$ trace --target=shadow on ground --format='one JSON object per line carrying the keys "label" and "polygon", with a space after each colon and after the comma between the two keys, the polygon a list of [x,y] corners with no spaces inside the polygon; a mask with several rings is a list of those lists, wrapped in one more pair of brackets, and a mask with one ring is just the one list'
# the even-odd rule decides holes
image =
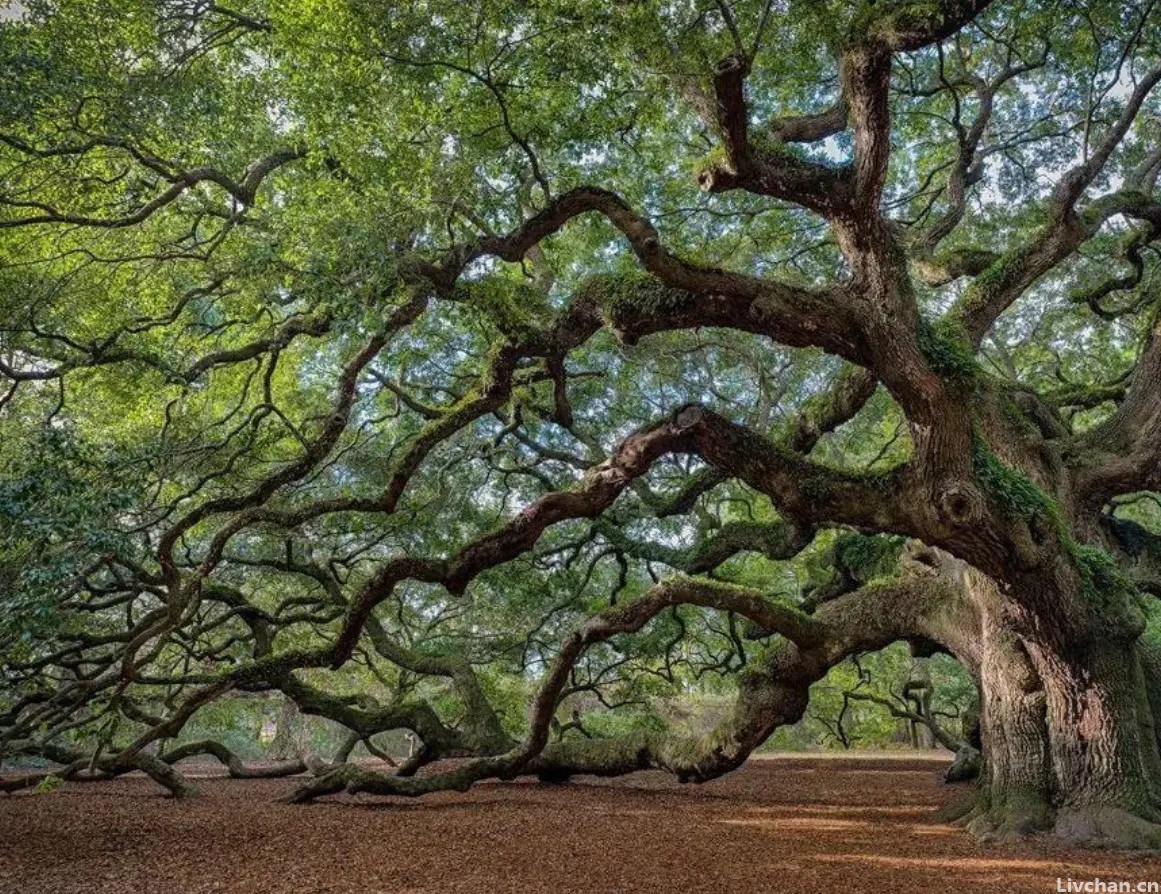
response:
{"label": "shadow on ground", "polygon": [[948,892],[958,891],[1055,892],[1058,879],[1161,881],[1161,859],[1059,849],[1037,842],[1018,848],[980,846],[957,829],[936,823],[932,813],[965,793],[939,783],[942,765],[929,760],[799,759],[757,760],[725,778],[702,786],[681,786],[662,773],[643,773],[621,781],[585,781],[555,787],[522,782],[481,785],[466,794],[441,794],[420,802],[345,796],[306,807],[272,803],[295,782],[200,779],[203,798],[175,803],[142,777],[97,784],[69,784],[53,793],[0,796],[0,891],[24,894],[52,892],[289,894],[401,892],[680,892],[829,894],[833,892]]}

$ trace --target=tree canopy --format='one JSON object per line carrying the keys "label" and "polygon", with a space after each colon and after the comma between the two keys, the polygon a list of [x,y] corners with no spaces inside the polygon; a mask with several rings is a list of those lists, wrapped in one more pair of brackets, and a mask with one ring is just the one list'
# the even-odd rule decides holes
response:
{"label": "tree canopy", "polygon": [[[362,740],[410,729],[424,746],[396,775],[338,762],[299,790],[304,799],[344,789],[411,795],[529,772],[549,779],[660,766],[695,781],[723,773],[806,710],[809,687],[846,659],[903,641],[917,654],[950,653],[980,687],[985,774],[970,820],[983,832],[1051,828],[1072,839],[1157,846],[1161,819],[1161,196],[1161,15],[1154,3],[1051,0],[750,0],[338,3],[187,0],[28,0],[0,36],[0,752],[50,757],[75,774],[143,769],[178,794],[190,790],[165,748],[204,707],[233,693],[276,691]],[[697,691],[737,699],[712,730],[679,731],[646,710],[652,699]],[[448,771],[415,773],[424,763],[468,757]]]}

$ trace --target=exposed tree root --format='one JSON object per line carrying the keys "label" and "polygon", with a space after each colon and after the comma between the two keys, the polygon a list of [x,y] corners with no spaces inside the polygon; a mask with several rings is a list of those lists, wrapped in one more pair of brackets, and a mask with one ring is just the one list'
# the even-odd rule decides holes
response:
{"label": "exposed tree root", "polygon": [[1161,824],[1148,820],[1128,811],[1109,807],[1063,809],[1057,813],[1052,835],[1069,845],[1104,848],[1113,848],[1161,852]]}
{"label": "exposed tree root", "polygon": [[1014,842],[1036,834],[1071,847],[1110,848],[1161,853],[1161,824],[1124,809],[1108,806],[1054,808],[1046,799],[1034,793],[1009,794],[999,803],[992,803],[982,791],[972,797],[937,814],[939,820],[961,826],[970,834],[984,842]]}
{"label": "exposed tree root", "polygon": [[981,771],[982,765],[982,756],[979,750],[972,746],[964,744],[958,749],[953,762],[949,767],[945,775],[945,781],[949,783],[956,783],[965,782],[977,779]]}
{"label": "exposed tree root", "polygon": [[44,758],[62,765],[60,769],[0,781],[0,791],[14,791],[33,786],[52,775],[64,780],[93,781],[113,778],[134,771],[141,771],[162,786],[176,798],[192,797],[198,794],[197,787],[171,766],[155,756],[139,752],[99,756],[90,756],[78,749],[56,744],[46,744],[33,747],[12,749],[18,752]]}
{"label": "exposed tree root", "polygon": [[985,842],[1012,841],[1046,831],[1052,827],[1053,809],[1046,799],[1033,792],[1011,792],[999,801],[981,794],[970,808],[958,821],[971,835]]}

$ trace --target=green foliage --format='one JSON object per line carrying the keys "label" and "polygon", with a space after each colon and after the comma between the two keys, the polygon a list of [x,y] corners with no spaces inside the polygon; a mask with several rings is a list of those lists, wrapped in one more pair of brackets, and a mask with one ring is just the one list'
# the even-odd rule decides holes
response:
{"label": "green foliage", "polygon": [[111,518],[131,505],[136,491],[135,483],[119,474],[117,460],[78,440],[65,430],[50,427],[42,431],[27,433],[22,439],[14,434],[0,458],[0,652],[20,647],[46,631],[61,625],[64,619],[56,612],[61,596],[61,581],[67,581],[98,557],[126,546],[125,539],[109,527]]}
{"label": "green foliage", "polygon": [[612,738],[638,732],[666,732],[669,728],[665,720],[656,713],[649,710],[619,712],[605,711],[591,712],[585,716],[585,728],[590,734],[599,738]]}
{"label": "green foliage", "polygon": [[976,474],[988,493],[1011,516],[1029,521],[1042,519],[1050,525],[1064,553],[1075,566],[1080,574],[1084,591],[1093,602],[1105,607],[1110,614],[1131,611],[1136,589],[1112,556],[1104,549],[1077,541],[1067,529],[1058,504],[1024,474],[1004,464],[981,439],[976,438],[973,457]]}
{"label": "green foliage", "polygon": [[[832,668],[825,678],[811,687],[809,712],[798,724],[778,729],[765,746],[765,750],[807,751],[852,748],[899,748],[909,746],[907,721],[895,717],[881,704],[855,698],[848,699],[844,708],[844,693],[874,697],[903,708],[909,707],[902,696],[903,688],[911,677],[914,661],[906,644],[899,643],[878,652],[845,661]],[[955,660],[944,654],[925,660],[932,687],[931,709],[941,724],[953,735],[960,737],[960,718],[972,708],[977,698],[976,688],[970,677]]]}
{"label": "green foliage", "polygon": [[278,708],[277,700],[268,700],[226,698],[212,703],[201,709],[184,729],[180,741],[189,742],[211,739],[217,740],[246,761],[263,757],[264,750],[260,740],[260,731],[265,720],[276,721]]}
{"label": "green foliage", "polygon": [[1115,559],[1104,549],[1080,543],[1070,542],[1070,553],[1080,572],[1085,594],[1096,604],[1112,610],[1123,609],[1132,605],[1136,597],[1136,588],[1118,565]]}
{"label": "green foliage", "polygon": [[63,779],[53,774],[49,774],[39,781],[35,787],[35,792],[39,794],[48,794],[58,790],[66,783]]}
{"label": "green foliage", "polygon": [[545,322],[550,311],[541,292],[526,283],[499,276],[492,276],[481,281],[462,284],[457,287],[457,294],[483,313],[502,333],[514,341],[534,332]]}

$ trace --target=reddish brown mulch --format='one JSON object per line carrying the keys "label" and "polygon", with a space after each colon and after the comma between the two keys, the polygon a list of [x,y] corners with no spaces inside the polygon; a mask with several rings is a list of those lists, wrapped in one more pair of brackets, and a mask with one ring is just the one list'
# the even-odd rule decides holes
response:
{"label": "reddish brown mulch", "polygon": [[964,793],[939,784],[940,764],[914,760],[783,759],[755,761],[726,778],[701,786],[682,786],[655,772],[608,783],[585,781],[554,787],[527,782],[481,785],[466,794],[445,794],[418,801],[344,797],[302,807],[270,803],[295,781],[200,780],[203,798],[185,802],[172,801],[144,778],[66,786],[52,793],[0,796],[0,891],[27,894],[58,892],[289,894],[323,892],[630,892],[820,892],[1057,891],[1057,878],[1161,881],[1161,860],[1105,853],[1064,851],[1040,843],[1020,848],[979,846],[959,830],[933,822],[931,813]]}

